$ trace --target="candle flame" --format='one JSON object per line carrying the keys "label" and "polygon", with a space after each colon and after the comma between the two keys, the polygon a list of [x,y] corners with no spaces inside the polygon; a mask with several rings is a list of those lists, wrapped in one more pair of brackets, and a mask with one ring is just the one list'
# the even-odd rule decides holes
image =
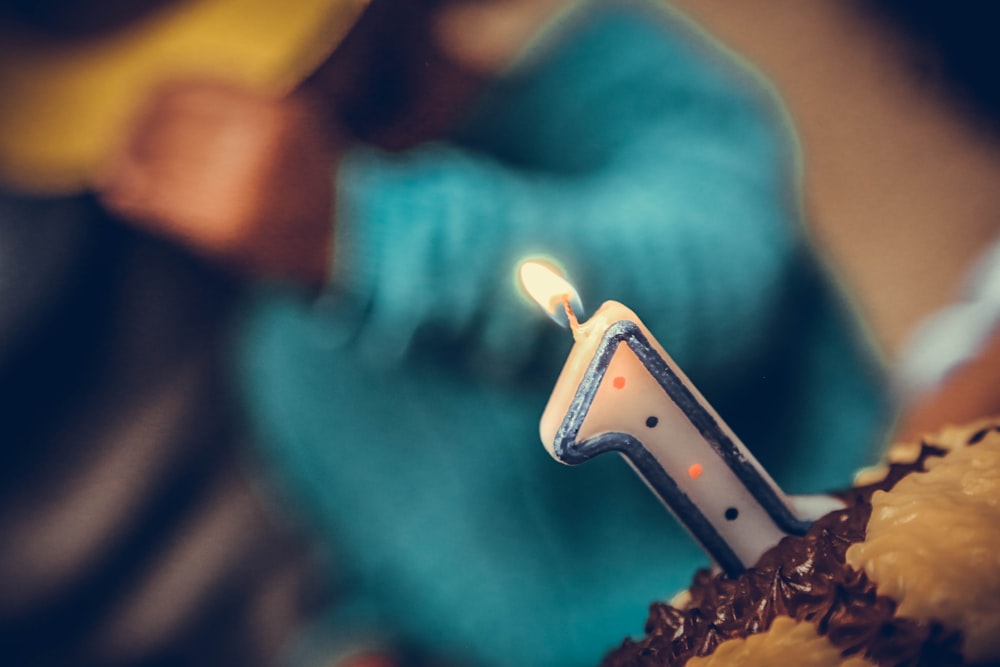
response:
{"label": "candle flame", "polygon": [[525,291],[551,318],[562,326],[570,326],[574,329],[578,326],[577,313],[583,311],[582,303],[576,289],[565,278],[556,266],[543,260],[527,260],[522,262],[519,269],[520,281]]}

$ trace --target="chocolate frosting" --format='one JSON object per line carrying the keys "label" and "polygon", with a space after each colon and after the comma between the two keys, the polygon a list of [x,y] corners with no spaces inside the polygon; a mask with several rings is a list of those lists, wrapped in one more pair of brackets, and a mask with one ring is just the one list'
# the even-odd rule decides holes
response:
{"label": "chocolate frosting", "polygon": [[[833,512],[815,522],[804,537],[787,537],[763,555],[758,564],[734,578],[704,569],[697,572],[690,588],[690,600],[682,610],[659,602],[652,604],[642,640],[628,639],[606,656],[600,667],[657,667],[682,666],[690,657],[709,655],[723,641],[766,631],[779,614],[811,623],[847,656],[859,655],[880,666],[941,667],[966,664],[961,654],[961,634],[938,623],[895,617],[896,601],[877,594],[874,583],[862,572],[855,571],[845,563],[845,552],[852,543],[863,541],[871,511],[871,497],[875,490],[888,490],[909,473],[923,469],[926,458],[945,454],[945,450],[923,443],[919,458],[913,463],[891,465],[884,480],[837,494],[847,505],[846,509]],[[973,435],[968,444],[977,443],[989,429]]]}

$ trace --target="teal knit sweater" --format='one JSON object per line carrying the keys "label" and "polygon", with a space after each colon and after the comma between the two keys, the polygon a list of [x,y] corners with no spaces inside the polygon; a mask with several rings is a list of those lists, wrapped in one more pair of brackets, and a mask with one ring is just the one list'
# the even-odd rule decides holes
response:
{"label": "teal knit sweater", "polygon": [[880,380],[855,332],[809,255],[799,223],[791,138],[761,84],[659,5],[636,2],[586,2],[547,27],[450,140],[395,154],[368,149],[353,152],[338,171],[335,280],[318,304],[275,293],[260,297],[246,321],[242,375],[270,469],[335,554],[340,598],[329,630],[351,638],[371,631],[476,665],[572,666],[596,663],[618,640],[641,631],[648,603],[678,592],[708,559],[621,460],[613,456],[571,469],[550,460],[538,440],[538,420],[573,339],[520,296],[512,278],[519,259],[545,254],[561,262],[591,309],[607,298],[621,301],[635,311],[788,492],[816,492],[850,483],[853,470],[875,457],[884,408]]}

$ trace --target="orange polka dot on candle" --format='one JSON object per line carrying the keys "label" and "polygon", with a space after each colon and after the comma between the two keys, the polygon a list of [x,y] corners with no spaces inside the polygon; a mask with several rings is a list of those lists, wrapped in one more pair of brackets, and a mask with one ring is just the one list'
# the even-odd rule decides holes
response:
{"label": "orange polka dot on candle", "polygon": [[616,389],[621,389],[625,387],[626,382],[626,378],[623,376],[618,376],[613,379],[613,387]]}
{"label": "orange polka dot on candle", "polygon": [[688,470],[688,474],[690,478],[695,479],[699,478],[703,471],[703,466],[697,463],[690,466]]}

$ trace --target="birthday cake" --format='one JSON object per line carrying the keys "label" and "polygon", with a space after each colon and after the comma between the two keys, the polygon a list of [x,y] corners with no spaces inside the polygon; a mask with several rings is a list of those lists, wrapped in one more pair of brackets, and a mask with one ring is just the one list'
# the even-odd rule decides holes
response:
{"label": "birthday cake", "polygon": [[757,564],[735,577],[702,569],[695,576],[692,586],[669,603],[652,603],[643,639],[628,639],[605,657],[601,667],[642,667],[793,664],[800,667],[1000,665],[1000,418],[946,429],[919,442],[894,444],[883,467],[860,474],[855,487],[838,494],[847,507],[817,519],[805,535],[786,537],[762,556]]}

